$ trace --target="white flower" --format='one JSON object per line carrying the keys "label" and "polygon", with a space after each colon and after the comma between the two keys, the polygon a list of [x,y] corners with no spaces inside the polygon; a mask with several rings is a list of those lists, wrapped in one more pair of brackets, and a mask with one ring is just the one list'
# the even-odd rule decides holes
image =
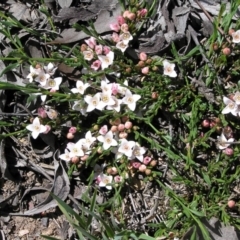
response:
{"label": "white flower", "polygon": [[105,187],[109,190],[113,189],[112,188],[112,186],[108,184],[111,184],[113,179],[113,176],[110,175],[110,176],[103,174],[102,173],[99,177],[99,186],[101,187]]}
{"label": "white flower", "polygon": [[131,36],[130,32],[124,32],[126,33],[122,33],[119,37],[121,41],[122,40],[124,44],[128,45],[129,41],[133,39],[132,34]]}
{"label": "white flower", "polygon": [[65,153],[60,155],[59,158],[67,162],[69,162],[71,159],[69,154],[70,152],[66,149],[65,148]]}
{"label": "white flower", "polygon": [[112,95],[111,97],[111,92],[103,92],[101,93],[100,94],[100,98],[103,106],[105,107],[106,106],[113,105],[115,104],[115,100],[114,102]]}
{"label": "white flower", "polygon": [[42,72],[38,72],[40,73],[36,76],[35,81],[40,83],[42,85],[40,86],[45,86],[47,82],[47,81],[50,77],[51,76],[43,71],[40,71]]}
{"label": "white flower", "polygon": [[79,93],[83,95],[85,90],[91,85],[89,83],[85,83],[85,85],[82,81],[78,80],[76,83],[76,88],[71,89],[72,92],[75,93]]}
{"label": "white flower", "polygon": [[122,52],[126,52],[124,51],[128,48],[128,44],[126,44],[122,41],[120,41],[116,44],[116,48],[120,49]]}
{"label": "white flower", "polygon": [[101,88],[103,92],[110,92],[111,94],[111,88],[112,84],[110,83],[111,84],[107,83],[110,82],[106,79],[107,80],[102,80],[101,83]]}
{"label": "white flower", "polygon": [[228,98],[224,96],[223,99],[224,104],[225,102],[226,107],[222,110],[222,114],[227,114],[231,112],[234,116],[237,116],[238,112],[239,114],[239,110],[238,106],[235,102]]}
{"label": "white flower", "polygon": [[84,59],[89,61],[93,59],[94,55],[93,51],[91,50],[86,50],[88,51],[83,51]]}
{"label": "white flower", "polygon": [[136,143],[133,141],[129,141],[125,139],[121,139],[120,141],[120,145],[118,149],[119,154],[120,153],[124,153],[123,154],[130,158],[131,157],[133,152],[133,148],[134,148]]}
{"label": "white flower", "polygon": [[233,99],[237,105],[240,105],[240,93],[238,90],[233,97]]}
{"label": "white flower", "polygon": [[62,77],[58,77],[53,79],[50,78],[47,80],[45,85],[43,86],[42,87],[46,89],[50,89],[54,91],[60,90],[59,89],[59,87],[62,81]]}
{"label": "white flower", "polygon": [[164,71],[164,75],[166,75],[170,77],[174,77],[173,78],[177,76],[177,74],[175,70],[174,71],[175,65],[176,64],[172,64],[170,63],[166,60],[164,60],[163,63]]}
{"label": "white flower", "polygon": [[108,105],[107,108],[109,110],[114,110],[118,112],[120,112],[120,111],[122,100],[118,99],[114,96],[112,96],[113,101],[114,99],[114,104],[112,105]]}
{"label": "white flower", "polygon": [[141,96],[137,94],[133,94],[129,91],[131,90],[126,90],[125,96],[122,100],[122,103],[126,104],[131,111],[134,111],[136,107],[136,103],[141,97]]}
{"label": "white flower", "polygon": [[103,143],[103,149],[106,150],[112,146],[117,146],[118,143],[117,142],[113,137],[113,132],[111,131],[110,130],[107,134],[98,136],[97,138],[98,140],[99,141]]}
{"label": "white flower", "polygon": [[240,43],[240,30],[236,30],[238,31],[232,33],[232,39],[233,37],[232,42],[235,43]]}
{"label": "white flower", "polygon": [[33,68],[30,64],[30,72],[27,76],[26,78],[29,79],[29,82],[32,82],[33,80],[42,70],[39,68],[35,69],[37,68]]}
{"label": "white flower", "polygon": [[26,126],[27,129],[32,132],[32,136],[35,140],[37,138],[39,134],[45,132],[47,130],[46,126],[40,124],[40,121],[38,117],[36,117],[30,125]]}
{"label": "white flower", "polygon": [[106,53],[106,56],[102,55],[98,55],[98,59],[101,61],[102,65],[101,64],[102,70],[109,67],[113,62],[114,58],[114,52],[110,51],[107,55]]}
{"label": "white flower", "polygon": [[90,131],[88,131],[85,136],[84,146],[85,146],[89,149],[92,144],[96,141],[96,137],[93,137]]}
{"label": "white flower", "polygon": [[218,137],[217,147],[221,150],[225,149],[230,145],[232,145],[229,143],[234,142],[234,138],[230,138],[227,140],[223,133],[222,133],[220,137]]}
{"label": "white flower", "polygon": [[83,101],[74,101],[74,104],[72,108],[73,110],[80,111],[83,116],[86,116],[87,115],[86,111],[87,113],[86,109],[87,111],[87,104]]}
{"label": "white flower", "polygon": [[132,155],[132,159],[136,158],[140,161],[143,162],[143,155],[146,151],[147,150],[143,147],[140,147],[140,146],[137,142],[133,149]]}
{"label": "white flower", "polygon": [[94,109],[103,110],[104,106],[104,105],[102,101],[100,101],[100,93],[96,93],[94,96],[86,95],[84,99],[85,101],[88,105],[87,110],[85,111],[90,112],[94,110]]}
{"label": "white flower", "polygon": [[70,151],[69,156],[70,158],[74,157],[78,156],[76,157],[80,157],[84,156],[84,152],[82,148],[82,141],[78,141],[78,142],[74,144],[74,143],[71,142],[67,144],[67,147]]}
{"label": "white flower", "polygon": [[55,71],[56,71],[57,67],[55,67],[51,62],[46,66],[44,66],[44,68],[45,72],[49,74],[50,76],[54,75]]}

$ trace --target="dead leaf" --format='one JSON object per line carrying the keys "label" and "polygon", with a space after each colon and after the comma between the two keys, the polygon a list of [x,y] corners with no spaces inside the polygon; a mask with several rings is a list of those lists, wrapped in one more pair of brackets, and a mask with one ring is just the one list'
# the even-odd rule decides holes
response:
{"label": "dead leaf", "polygon": [[72,5],[72,0],[58,0],[58,4],[59,4],[61,8],[66,8],[70,7],[71,3]]}
{"label": "dead leaf", "polygon": [[[70,189],[70,184],[69,179],[65,170],[62,164],[63,163],[56,160],[56,156],[58,159],[58,154],[59,150],[57,150],[54,155],[54,156],[55,176],[53,186],[51,190],[54,194],[64,201],[67,197],[69,193]],[[50,194],[48,194],[48,196],[45,201],[44,201],[38,205],[34,208],[23,213],[11,213],[11,215],[19,215],[30,216],[35,215],[57,206],[57,202],[52,198]]]}

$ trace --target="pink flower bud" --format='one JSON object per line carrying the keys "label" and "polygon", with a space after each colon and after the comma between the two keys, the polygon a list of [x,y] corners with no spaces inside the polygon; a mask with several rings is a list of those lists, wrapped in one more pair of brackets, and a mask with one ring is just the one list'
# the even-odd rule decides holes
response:
{"label": "pink flower bud", "polygon": [[127,17],[129,20],[135,20],[136,16],[136,14],[134,13],[129,13]]}
{"label": "pink flower bud", "polygon": [[142,165],[141,164],[140,162],[131,162],[131,166],[136,169],[140,169],[138,168]]}
{"label": "pink flower bud", "polygon": [[234,208],[236,204],[237,203],[233,200],[229,200],[228,203],[228,207],[230,208]]}
{"label": "pink flower bud", "polygon": [[71,160],[72,163],[77,164],[79,161],[79,157],[75,156],[76,157],[72,157]]}
{"label": "pink flower bud", "polygon": [[73,139],[74,137],[74,135],[73,134],[69,132],[69,134],[68,132],[66,137],[68,138],[66,139]]}
{"label": "pink flower bud", "polygon": [[118,131],[118,127],[115,125],[114,124],[111,128],[112,133],[113,132],[117,132]]}
{"label": "pink flower bud", "polygon": [[103,48],[103,52],[106,56],[110,51],[110,48],[108,46],[104,46]]}
{"label": "pink flower bud", "polygon": [[47,125],[45,125],[46,129],[46,131],[42,134],[46,134],[51,130],[51,126]]}
{"label": "pink flower bud", "polygon": [[50,91],[51,93],[55,93],[57,91],[55,89],[51,89]]}
{"label": "pink flower bud", "polygon": [[90,38],[86,40],[85,41],[90,48],[94,49],[94,48],[96,44],[96,39],[93,37]]}
{"label": "pink flower bud", "polygon": [[83,161],[86,161],[89,156],[90,155],[85,155],[80,158],[82,162]]}
{"label": "pink flower bud", "polygon": [[120,27],[118,23],[114,23],[110,24],[110,29],[116,32],[119,32],[120,31]]}
{"label": "pink flower bud", "polygon": [[227,47],[222,50],[222,51],[224,55],[230,55],[231,53],[231,52],[230,48],[227,48]]}
{"label": "pink flower bud", "polygon": [[146,168],[147,168],[145,164],[144,166],[143,164],[139,166],[139,171],[141,172],[145,172]]}
{"label": "pink flower bud", "polygon": [[121,31],[125,33],[128,32],[129,32],[129,28],[128,24],[124,23],[121,27]]}
{"label": "pink flower bud", "polygon": [[223,154],[224,153],[228,156],[234,155],[233,154],[234,152],[232,148],[227,148],[223,150]]}
{"label": "pink flower bud", "polygon": [[119,136],[120,139],[127,138],[128,134],[125,132],[121,132],[120,131]]}
{"label": "pink flower bud", "polygon": [[118,118],[114,120],[110,120],[110,124],[113,125],[119,125],[121,122],[122,121]]}
{"label": "pink flower bud", "polygon": [[118,131],[123,131],[125,129],[125,125],[123,124],[119,124],[118,127]]}
{"label": "pink flower bud", "polygon": [[103,46],[101,45],[96,45],[95,48],[95,52],[97,55],[101,55],[103,50]]}
{"label": "pink flower bud", "polygon": [[47,114],[44,108],[40,107],[39,109],[38,107],[38,116],[42,118],[46,118],[47,116]]}
{"label": "pink flower bud", "polygon": [[113,95],[117,95],[118,93],[118,85],[116,83],[112,83],[111,90]]}
{"label": "pink flower bud", "polygon": [[147,75],[149,72],[149,67],[144,67],[144,69],[143,67],[141,71],[142,73],[143,74]]}
{"label": "pink flower bud", "polygon": [[120,26],[124,24],[125,22],[125,20],[123,16],[119,16],[117,17],[118,23]]}
{"label": "pink flower bud", "polygon": [[119,35],[117,33],[113,32],[112,36],[112,40],[117,43],[118,42],[120,41]]}
{"label": "pink flower bud", "polygon": [[124,18],[128,18],[127,17],[130,13],[130,11],[126,10],[127,11],[124,11],[123,16]]}
{"label": "pink flower bud", "polygon": [[101,135],[105,135],[108,131],[108,129],[107,125],[102,126],[99,131],[99,132]]}
{"label": "pink flower bud", "polygon": [[137,15],[140,17],[142,17],[146,16],[147,12],[148,12],[147,9],[140,9],[142,10],[138,11]]}
{"label": "pink flower bud", "polygon": [[118,175],[114,177],[114,181],[117,183],[122,182],[122,177]]}
{"label": "pink flower bud", "polygon": [[70,133],[75,134],[77,132],[77,128],[75,127],[70,127],[69,132]]}
{"label": "pink flower bud", "polygon": [[127,129],[131,129],[133,125],[132,122],[128,121],[126,122],[125,123],[125,128]]}
{"label": "pink flower bud", "polygon": [[101,64],[101,61],[100,60],[96,60],[91,64],[91,68],[96,71],[100,68]]}
{"label": "pink flower bud", "polygon": [[118,171],[116,167],[112,167],[111,170],[111,175],[115,175],[119,172]]}
{"label": "pink flower bud", "polygon": [[145,158],[144,156],[143,163],[146,165],[148,165],[151,161],[152,160],[151,157],[147,156]]}
{"label": "pink flower bud", "polygon": [[206,119],[202,121],[202,126],[206,128],[210,127],[210,121]]}
{"label": "pink flower bud", "polygon": [[139,55],[139,59],[142,61],[146,61],[147,59],[147,54],[145,52],[141,52]]}

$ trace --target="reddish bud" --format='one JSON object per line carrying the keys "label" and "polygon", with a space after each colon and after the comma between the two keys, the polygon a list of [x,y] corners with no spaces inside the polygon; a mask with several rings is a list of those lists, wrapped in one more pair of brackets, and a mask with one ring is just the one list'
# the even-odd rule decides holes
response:
{"label": "reddish bud", "polygon": [[151,170],[150,169],[146,169],[145,172],[146,175],[150,175],[151,174]]}
{"label": "reddish bud", "polygon": [[121,123],[121,124],[118,125],[118,131],[123,131],[125,129],[125,125]]}
{"label": "reddish bud", "polygon": [[74,135],[73,134],[69,132],[69,134],[68,132],[66,137],[68,138],[66,139],[73,139],[74,137]]}
{"label": "reddish bud", "polygon": [[70,133],[75,134],[77,132],[77,128],[75,127],[70,127],[69,132]]}
{"label": "reddish bud", "polygon": [[132,122],[128,121],[126,122],[125,123],[125,128],[127,129],[131,129],[133,125]]}
{"label": "reddish bud", "polygon": [[229,200],[228,203],[227,203],[229,208],[234,208],[236,203],[234,200]]}
{"label": "reddish bud", "polygon": [[153,100],[154,99],[157,99],[159,95],[158,94],[157,92],[152,92],[151,96]]}
{"label": "reddish bud", "polygon": [[150,166],[155,167],[157,165],[157,161],[155,160],[153,160],[150,162]]}
{"label": "reddish bud", "polygon": [[88,46],[86,44],[82,44],[80,48],[81,53],[82,52],[87,50]]}
{"label": "reddish bud", "polygon": [[232,33],[236,32],[235,31],[234,29],[229,29],[228,33],[231,37]]}
{"label": "reddish bud", "polygon": [[71,160],[72,163],[77,164],[79,161],[79,157],[72,157]]}
{"label": "reddish bud", "polygon": [[231,52],[230,48],[226,47],[223,49],[222,50],[223,54],[227,56],[231,54]]}
{"label": "reddish bud", "polygon": [[142,61],[146,61],[147,59],[147,54],[145,52],[141,52],[139,55],[139,59]]}
{"label": "reddish bud", "polygon": [[224,153],[228,156],[232,156],[234,152],[232,148],[227,148],[223,150],[223,154]]}
{"label": "reddish bud", "polygon": [[146,168],[147,169],[146,165],[142,164],[139,166],[139,171],[141,172],[145,172]]}
{"label": "reddish bud", "polygon": [[135,20],[136,16],[136,14],[134,13],[129,13],[127,17],[129,20]]}
{"label": "reddish bud", "polygon": [[206,128],[208,128],[210,125],[210,121],[206,119],[202,121],[202,126]]}
{"label": "reddish bud", "polygon": [[117,132],[118,131],[118,127],[114,125],[111,127],[111,131],[113,132]]}
{"label": "reddish bud", "polygon": [[144,67],[144,69],[143,67],[141,71],[142,73],[143,74],[147,75],[149,72],[149,67]]}

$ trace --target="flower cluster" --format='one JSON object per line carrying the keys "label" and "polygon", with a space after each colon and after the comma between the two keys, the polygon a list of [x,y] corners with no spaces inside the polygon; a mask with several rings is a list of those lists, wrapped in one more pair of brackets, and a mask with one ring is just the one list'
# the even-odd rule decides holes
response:
{"label": "flower cluster", "polygon": [[[101,111],[106,108],[108,110],[113,110],[119,112],[123,104],[127,106],[131,111],[134,111],[136,107],[136,102],[142,97],[137,94],[133,94],[126,86],[122,86],[117,83],[111,83],[106,79],[101,81],[101,92],[98,92],[93,95],[85,95],[84,100],[75,101],[73,108],[75,110],[79,110],[84,116],[88,112],[90,112],[96,109]],[[86,89],[91,85],[87,83],[84,84],[80,79],[76,84],[76,88],[70,89],[74,93],[79,93],[82,95]]]}
{"label": "flower cluster", "polygon": [[29,79],[29,82],[33,82],[33,80],[38,83],[40,87],[46,89],[50,89],[51,92],[55,92],[60,89],[59,88],[59,87],[62,81],[62,77],[58,77],[54,78],[53,77],[54,74],[57,69],[52,63],[49,63],[47,66],[43,66],[43,69],[38,63],[35,67],[35,68],[32,66],[30,66],[30,72],[27,76],[27,79]]}
{"label": "flower cluster", "polygon": [[87,44],[82,44],[81,46],[81,50],[83,54],[84,59],[90,62],[90,68],[96,71],[100,69],[100,66],[102,70],[103,70],[113,64],[114,57],[114,53],[108,46],[104,46],[100,44],[97,44],[96,39],[93,37],[92,37],[84,41]]}

